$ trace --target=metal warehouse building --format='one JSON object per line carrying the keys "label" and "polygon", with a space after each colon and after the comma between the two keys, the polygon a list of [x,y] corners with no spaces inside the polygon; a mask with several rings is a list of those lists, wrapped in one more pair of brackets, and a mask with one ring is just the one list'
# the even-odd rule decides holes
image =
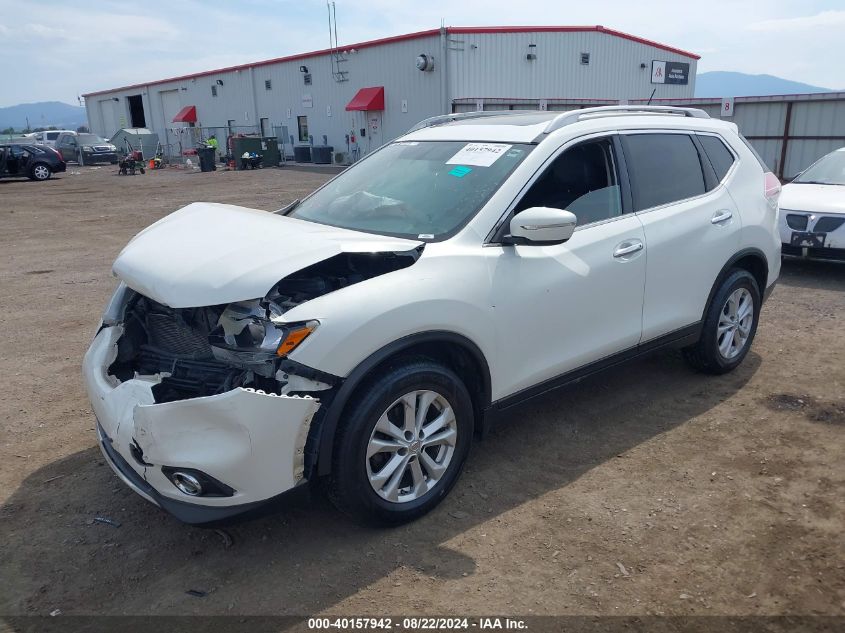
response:
{"label": "metal warehouse building", "polygon": [[649,99],[685,99],[693,96],[698,55],[599,26],[547,26],[539,27],[446,27],[114,89],[88,93],[85,97],[88,118],[92,131],[109,139],[119,128],[146,127],[156,132],[171,156],[185,147],[186,128],[195,127],[278,136],[290,155],[293,145],[331,145],[336,152],[363,154],[404,133],[422,118],[456,111],[502,107],[502,102],[532,99],[538,108],[555,108],[553,99],[586,100]]}

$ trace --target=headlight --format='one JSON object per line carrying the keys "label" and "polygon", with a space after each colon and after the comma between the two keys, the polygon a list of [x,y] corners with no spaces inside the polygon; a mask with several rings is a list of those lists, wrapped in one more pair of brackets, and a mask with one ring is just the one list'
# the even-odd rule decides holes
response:
{"label": "headlight", "polygon": [[272,319],[281,315],[281,310],[271,302],[260,300],[254,300],[229,304],[219,317],[217,326],[211,331],[208,339],[215,357],[224,361],[254,368],[263,367],[270,369],[268,361],[285,356],[294,350],[315,330],[319,323],[313,320],[304,323],[286,324],[277,323]]}
{"label": "headlight", "polygon": [[112,151],[116,151],[116,146],[112,145],[108,145],[109,150]]}
{"label": "headlight", "polygon": [[83,151],[91,152],[93,150],[92,146],[84,146],[82,147]]}

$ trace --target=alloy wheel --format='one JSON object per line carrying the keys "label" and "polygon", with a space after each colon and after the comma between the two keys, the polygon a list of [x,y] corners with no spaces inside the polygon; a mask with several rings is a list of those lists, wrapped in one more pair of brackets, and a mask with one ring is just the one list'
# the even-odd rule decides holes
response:
{"label": "alloy wheel", "polygon": [[744,349],[748,341],[754,319],[754,302],[751,293],[745,288],[740,287],[732,292],[725,303],[720,314],[717,333],[717,343],[719,351],[723,358],[730,360],[736,358]]}
{"label": "alloy wheel", "polygon": [[45,180],[49,177],[50,173],[50,169],[43,165],[36,165],[33,170],[34,177],[38,180]]}
{"label": "alloy wheel", "polygon": [[428,389],[407,393],[393,402],[378,419],[367,445],[366,468],[370,484],[375,492],[385,500],[395,503],[406,503],[418,499],[436,487],[448,469],[454,455],[457,436],[457,422],[451,406],[443,395]]}

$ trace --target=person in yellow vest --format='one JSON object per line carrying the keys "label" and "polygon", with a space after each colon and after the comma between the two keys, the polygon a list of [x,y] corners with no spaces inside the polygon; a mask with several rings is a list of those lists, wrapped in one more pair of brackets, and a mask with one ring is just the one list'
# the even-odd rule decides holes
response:
{"label": "person in yellow vest", "polygon": [[214,162],[217,163],[219,159],[218,152],[219,154],[219,144],[216,136],[212,134],[206,142],[207,146],[214,148]]}

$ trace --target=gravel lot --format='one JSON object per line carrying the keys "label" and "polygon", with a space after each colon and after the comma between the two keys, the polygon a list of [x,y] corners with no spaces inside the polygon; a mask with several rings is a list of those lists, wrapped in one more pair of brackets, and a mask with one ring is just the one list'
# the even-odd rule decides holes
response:
{"label": "gravel lot", "polygon": [[[322,184],[326,173],[269,169],[253,172],[187,173],[176,169],[118,178],[113,168],[75,168],[46,183],[0,180],[0,372],[7,386],[0,394],[0,614],[212,614],[638,614],[815,614],[845,616],[845,264],[785,263],[780,285],[764,309],[755,345],[743,366],[730,376],[694,375],[672,351],[616,369],[530,403],[474,447],[466,473],[445,503],[417,523],[390,530],[363,529],[347,521],[319,496],[305,492],[266,517],[216,531],[182,525],[126,489],[102,461],[80,375],[80,361],[115,282],[109,267],[122,246],[140,229],[189,202],[203,199],[273,210]],[[107,516],[120,527],[92,521]]]}

